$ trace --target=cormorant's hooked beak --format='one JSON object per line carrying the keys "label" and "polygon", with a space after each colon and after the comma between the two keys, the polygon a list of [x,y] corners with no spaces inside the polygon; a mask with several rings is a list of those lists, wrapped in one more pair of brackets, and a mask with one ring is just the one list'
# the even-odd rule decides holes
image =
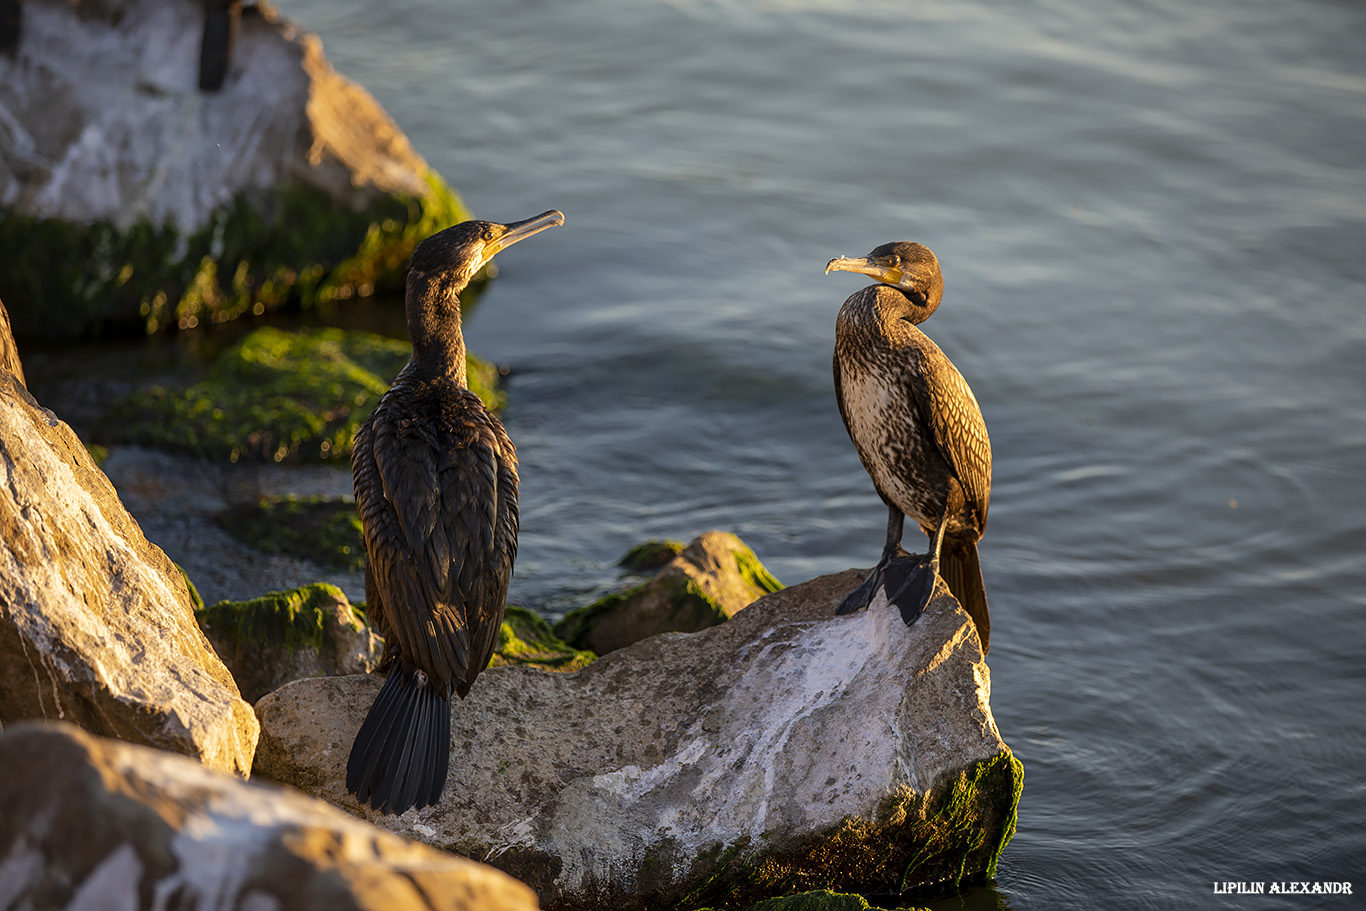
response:
{"label": "cormorant's hooked beak", "polygon": [[499,236],[487,242],[484,249],[484,261],[486,262],[499,252],[514,244],[548,228],[563,225],[566,220],[562,212],[553,209],[532,218],[506,225],[506,230]]}
{"label": "cormorant's hooked beak", "polygon": [[902,282],[903,274],[902,269],[881,263],[872,258],[866,257],[855,258],[837,257],[829,261],[825,269],[827,275],[832,271],[841,271],[857,273],[867,275],[881,282],[895,286]]}

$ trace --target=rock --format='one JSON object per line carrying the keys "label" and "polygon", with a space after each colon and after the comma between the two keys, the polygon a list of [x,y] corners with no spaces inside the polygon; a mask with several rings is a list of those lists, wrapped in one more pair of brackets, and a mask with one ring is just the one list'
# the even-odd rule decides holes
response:
{"label": "rock", "polygon": [[[355,432],[411,356],[410,343],[369,333],[328,328],[287,331],[268,326],[258,328],[217,357],[202,380],[182,389],[157,387],[135,392],[116,405],[96,431],[111,442],[134,443],[234,462],[241,460],[271,462],[332,461],[348,464]],[[497,369],[479,358],[467,356],[470,388],[493,410],[505,404],[505,397],[497,385]]]}
{"label": "rock", "polygon": [[[570,612],[555,627],[555,633],[571,645],[603,654],[661,632],[693,632],[719,624],[760,597],[782,587],[737,535],[709,530],[667,561],[652,579],[624,592],[609,595],[582,609]],[[653,542],[630,551],[622,561],[636,567],[657,563],[670,548],[669,542]]]}
{"label": "rock", "polygon": [[314,909],[318,911],[444,909],[452,911],[530,911],[538,906],[531,890],[495,869],[395,837],[322,803],[289,790],[242,782],[166,753],[89,736],[68,724],[23,724],[0,733],[0,896],[8,908],[129,909],[143,908],[248,909]]}
{"label": "rock", "polygon": [[0,538],[0,665],[0,724],[29,719],[65,719],[95,733],[188,754],[215,768],[248,775],[259,731],[255,716],[194,620],[190,592],[181,573],[159,548],[149,543],[120,502],[117,493],[69,427],[35,402],[10,374],[0,374]]}
{"label": "rock", "polygon": [[259,495],[253,502],[236,504],[217,513],[217,524],[242,543],[264,553],[284,553],[336,569],[351,571],[363,571],[366,559],[360,518],[353,497],[301,496],[293,494],[282,495]]}
{"label": "rock", "polygon": [[529,666],[549,671],[566,672],[580,670],[597,659],[597,655],[590,651],[574,649],[555,636],[550,626],[539,614],[523,608],[508,604],[500,632],[500,638],[489,667],[513,665]]}
{"label": "rock", "polygon": [[223,601],[196,612],[196,618],[213,646],[227,665],[247,701],[252,702],[285,683],[302,678],[373,672],[382,655],[382,638],[374,633],[339,588],[322,582],[285,591],[271,592],[249,601]]}
{"label": "rock", "polygon": [[683,551],[687,545],[673,540],[653,540],[634,547],[623,556],[618,565],[633,573],[652,573],[664,567]]}
{"label": "rock", "polygon": [[23,369],[11,328],[8,313],[0,300],[0,371],[7,371],[15,376],[21,385],[26,385]]}
{"label": "rock", "polygon": [[318,39],[260,7],[245,8],[222,90],[206,94],[197,88],[205,7],[197,0],[27,0],[22,35],[12,56],[0,54],[0,295],[10,301],[16,333],[64,337],[119,327],[150,331],[224,321],[296,301],[305,307],[386,289],[400,290],[403,270],[417,240],[469,216],[467,210],[369,94],[331,69]]}
{"label": "rock", "polygon": [[295,681],[257,702],[262,731],[256,774],[302,788],[374,821],[382,827],[498,866],[532,886],[549,909],[704,907],[742,908],[762,898],[820,889],[879,896],[957,888],[987,878],[1013,829],[1023,772],[999,736],[989,708],[990,675],[970,620],[943,587],[917,623],[908,629],[883,597],[858,614],[836,618],[833,611],[861,577],[851,570],[768,595],[719,626],[698,633],[658,635],[607,655],[576,674],[547,674],[515,666],[486,670],[465,701],[453,706],[451,778],[438,805],[388,818],[361,808],[344,790],[344,769],[349,747],[382,681],[361,676]]}

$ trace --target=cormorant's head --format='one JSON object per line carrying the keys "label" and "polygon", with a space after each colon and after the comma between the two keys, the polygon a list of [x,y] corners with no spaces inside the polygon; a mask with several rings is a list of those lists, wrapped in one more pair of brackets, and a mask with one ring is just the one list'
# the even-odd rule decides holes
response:
{"label": "cormorant's head", "polygon": [[939,304],[942,297],[943,287],[942,273],[936,257],[928,248],[918,243],[895,242],[879,246],[862,258],[835,257],[827,264],[825,272],[842,271],[864,274],[901,291],[909,300],[917,312],[919,322],[930,315]]}
{"label": "cormorant's head", "polygon": [[556,210],[550,210],[530,219],[505,225],[486,221],[472,220],[460,223],[430,236],[416,246],[409,265],[410,282],[414,278],[429,282],[438,277],[445,278],[461,289],[500,251],[547,228],[564,224],[564,215]]}

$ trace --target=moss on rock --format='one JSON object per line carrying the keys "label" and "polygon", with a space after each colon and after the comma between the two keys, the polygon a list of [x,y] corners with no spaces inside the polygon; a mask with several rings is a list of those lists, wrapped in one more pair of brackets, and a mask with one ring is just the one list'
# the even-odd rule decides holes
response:
{"label": "moss on rock", "polygon": [[630,572],[643,573],[658,570],[668,563],[684,550],[686,544],[673,540],[651,540],[630,549],[617,564]]}
{"label": "moss on rock", "polygon": [[[270,592],[246,601],[222,601],[195,612],[201,628],[228,645],[231,649],[281,647],[291,653],[307,648],[320,651],[326,644],[327,610],[339,603],[350,605],[340,588],[326,583],[315,583],[294,589]],[[364,625],[363,617],[351,607],[353,629],[360,630]]]}
{"label": "moss on rock", "polygon": [[749,547],[733,534],[710,530],[685,547],[673,541],[652,541],[633,548],[619,563],[637,573],[654,567],[654,577],[629,589],[604,596],[588,606],[569,612],[555,627],[555,633],[575,647],[591,649],[601,654],[661,632],[671,631],[694,632],[717,625],[762,596],[781,589],[781,583],[768,572]]}
{"label": "moss on rock", "polygon": [[206,224],[189,235],[144,221],[123,228],[105,221],[83,224],[0,211],[0,296],[9,301],[16,335],[56,337],[191,328],[292,306],[305,310],[333,301],[382,292],[401,292],[404,267],[419,239],[471,216],[460,199],[433,170],[424,175],[428,190],[424,196],[387,195],[360,211],[320,189],[299,182],[275,190],[241,193],[211,215]]}
{"label": "moss on rock", "polygon": [[885,799],[876,820],[847,819],[830,835],[781,854],[770,854],[757,864],[747,861],[751,851],[745,845],[717,846],[715,866],[677,907],[747,908],[757,900],[797,896],[817,888],[866,896],[876,903],[902,907],[906,900],[954,894],[993,878],[999,856],[1013,835],[1023,783],[1023,766],[1007,751],[982,762],[939,787],[929,800],[906,787]]}
{"label": "moss on rock", "polygon": [[380,657],[380,641],[366,625],[362,614],[335,585],[317,583],[290,590],[271,592],[247,601],[224,601],[196,611],[196,620],[233,675],[245,699],[252,702],[287,682],[304,677],[362,673],[372,670]]}
{"label": "moss on rock", "polygon": [[[288,331],[266,326],[255,330],[215,359],[204,379],[180,390],[156,386],[133,393],[115,406],[106,432],[121,441],[177,450],[215,459],[276,461],[347,461],[357,430],[411,354],[410,344],[370,333],[330,328]],[[471,354],[468,359],[469,386],[491,408],[501,407],[505,400],[497,385],[497,369]]]}
{"label": "moss on rock", "polygon": [[538,667],[550,671],[577,671],[597,659],[592,651],[574,649],[555,636],[550,626],[539,614],[521,607],[509,605],[506,610],[498,644],[490,666],[510,665],[514,664]]}
{"label": "moss on rock", "polygon": [[289,495],[284,497],[265,495],[253,503],[241,504],[222,511],[216,516],[220,526],[246,545],[267,553],[282,553],[346,571],[358,571],[365,567],[365,553],[360,519],[353,500],[349,498]]}

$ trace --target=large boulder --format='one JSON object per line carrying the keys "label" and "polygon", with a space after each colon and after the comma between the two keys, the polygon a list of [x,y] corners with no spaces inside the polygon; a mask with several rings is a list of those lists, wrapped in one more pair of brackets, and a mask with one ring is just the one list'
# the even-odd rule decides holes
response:
{"label": "large boulder", "polygon": [[699,633],[658,635],[607,655],[576,674],[548,674],[520,667],[490,668],[453,712],[451,777],[438,805],[389,817],[362,808],[345,792],[344,771],[350,745],[382,682],[375,676],[304,680],[287,685],[256,704],[262,726],[257,775],[296,785],[394,831],[499,866],[535,888],[544,907],[556,909],[644,909],[676,906],[742,908],[760,898],[823,888],[882,896],[954,888],[986,878],[1012,832],[1023,772],[998,734],[989,707],[989,677],[971,621],[944,588],[911,628],[881,596],[868,610],[838,618],[833,612],[861,575],[850,571],[770,594],[718,626]]}
{"label": "large boulder", "polygon": [[662,632],[695,632],[721,623],[760,597],[783,588],[742,540],[733,534],[710,530],[676,552],[669,542],[652,542],[633,549],[621,562],[630,569],[658,569],[650,579],[622,592],[611,594],[584,608],[570,612],[555,627],[555,634],[573,646],[602,654]]}
{"label": "large boulder", "polygon": [[0,900],[9,908],[127,909],[192,908],[204,911],[235,909],[293,909],[319,911],[441,909],[452,911],[531,911],[538,906],[531,890],[495,869],[397,838],[316,800],[285,789],[246,783],[207,770],[181,757],[90,736],[65,724],[24,724],[0,733]]}
{"label": "large boulder", "polygon": [[469,215],[460,200],[421,157],[370,94],[332,70],[318,38],[281,19],[263,4],[245,7],[221,91],[201,92],[199,75],[206,6],[199,0],[27,0],[18,43],[11,55],[0,54],[0,296],[9,302],[16,334],[62,336],[117,327],[149,331],[219,322],[296,301],[304,306],[400,287],[402,272],[417,240]]}
{"label": "large boulder", "polygon": [[0,724],[29,719],[68,720],[92,732],[183,753],[216,768],[248,775],[259,729],[250,705],[242,700],[234,680],[195,623],[190,588],[181,572],[160,549],[148,542],[72,430],[32,399],[11,374],[0,375],[0,588]]}

